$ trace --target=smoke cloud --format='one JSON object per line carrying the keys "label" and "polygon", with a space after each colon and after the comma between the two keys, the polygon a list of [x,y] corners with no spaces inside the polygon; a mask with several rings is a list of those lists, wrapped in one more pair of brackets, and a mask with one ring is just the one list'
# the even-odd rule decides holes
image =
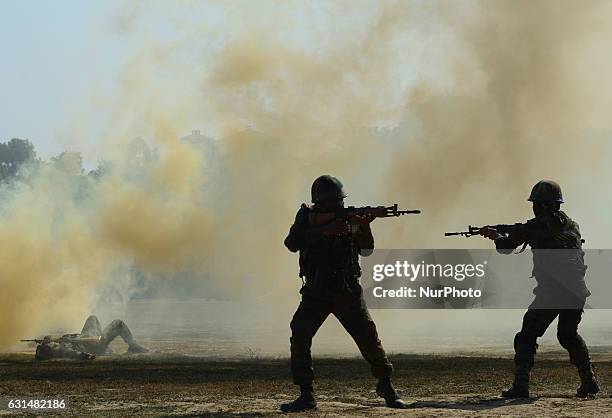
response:
{"label": "smoke cloud", "polygon": [[[27,184],[4,191],[0,224],[0,283],[0,347],[52,325],[77,326],[96,303],[100,288],[130,280],[130,268],[169,278],[177,288],[192,280],[209,280],[214,292],[264,305],[297,291],[297,261],[281,244],[300,202],[308,201],[310,181],[325,172],[341,177],[348,190],[350,204],[393,204],[425,211],[418,217],[376,221],[373,228],[380,248],[455,247],[467,245],[464,241],[445,241],[443,230],[525,219],[530,215],[526,198],[532,185],[541,178],[552,178],[564,185],[569,215],[579,221],[591,247],[610,243],[600,231],[609,224],[590,200],[608,201],[605,160],[610,150],[607,140],[612,99],[605,83],[612,29],[605,22],[612,13],[611,3],[542,1],[456,2],[246,2],[148,3],[147,8],[136,5],[113,19],[108,29],[125,44],[126,57],[111,92],[87,91],[89,101],[73,119],[107,121],[96,156],[109,162],[109,170],[97,179],[87,179],[86,196],[74,197],[82,183],[54,166],[33,170]],[[177,139],[197,126],[216,139],[211,146],[220,149],[212,161],[207,150]],[[138,159],[131,153],[129,137],[143,136],[159,153],[158,158]],[[67,119],[73,145],[87,135],[81,124]]]}

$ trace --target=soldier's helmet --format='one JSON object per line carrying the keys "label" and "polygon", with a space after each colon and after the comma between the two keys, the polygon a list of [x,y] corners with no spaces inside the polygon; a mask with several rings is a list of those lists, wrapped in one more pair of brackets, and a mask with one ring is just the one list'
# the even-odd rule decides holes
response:
{"label": "soldier's helmet", "polygon": [[530,195],[527,201],[536,202],[552,203],[554,202],[559,203],[563,203],[562,193],[561,188],[558,183],[551,180],[541,180],[533,187]]}
{"label": "soldier's helmet", "polygon": [[47,344],[39,344],[36,349],[35,358],[36,360],[40,360],[42,361],[51,359],[53,356],[53,352],[51,346]]}
{"label": "soldier's helmet", "polygon": [[322,175],[313,182],[311,189],[311,198],[313,203],[318,203],[331,200],[337,200],[345,198],[346,195],[343,189],[343,184],[337,178],[330,175]]}

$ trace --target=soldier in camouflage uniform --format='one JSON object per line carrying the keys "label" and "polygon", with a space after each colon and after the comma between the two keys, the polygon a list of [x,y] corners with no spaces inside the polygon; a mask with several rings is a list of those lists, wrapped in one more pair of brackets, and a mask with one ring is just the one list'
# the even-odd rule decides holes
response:
{"label": "soldier in camouflage uniform", "polygon": [[480,230],[482,235],[494,241],[497,249],[501,253],[510,253],[520,245],[532,247],[534,265],[533,274],[538,284],[534,291],[535,299],[524,316],[521,330],[514,338],[515,358],[515,377],[511,389],[502,392],[502,397],[513,398],[529,397],[529,379],[537,347],[537,338],[542,336],[554,319],[558,317],[558,326],[557,337],[559,342],[568,352],[571,363],[577,367],[582,384],[577,390],[577,396],[584,397],[595,394],[600,390],[594,374],[586,344],[577,331],[582,315],[586,299],[590,294],[585,284],[584,277],[586,267],[584,263],[584,253],[581,248],[582,242],[578,224],[560,210],[560,205],[563,201],[560,186],[553,181],[543,180],[535,185],[528,200],[533,203],[534,218],[526,222],[524,227],[511,234],[503,235],[491,228]]}
{"label": "soldier in camouflage uniform", "polygon": [[109,345],[115,338],[120,337],[128,344],[128,353],[143,353],[149,350],[139,345],[134,339],[131,332],[126,324],[120,320],[114,320],[106,327],[103,330],[97,317],[92,315],[86,321],[80,334],[74,334],[74,338],[67,339],[66,341],[54,342],[50,336],[45,336],[41,344],[37,346],[35,357],[38,360],[47,360],[54,358],[94,359],[96,355],[101,355],[109,353]]}
{"label": "soldier in camouflage uniform", "polygon": [[325,175],[314,180],[311,191],[313,207],[303,204],[299,210],[285,242],[286,247],[292,252],[299,252],[300,277],[304,280],[301,290],[302,300],[291,322],[291,369],[294,383],[300,386],[300,396],[293,402],[281,405],[281,411],[294,412],[317,408],[313,388],[313,371],[311,353],[312,339],[329,314],[335,315],[354,340],[363,356],[370,364],[373,375],[379,380],[376,389],[377,394],[385,399],[387,406],[394,408],[405,408],[404,404],[391,384],[390,377],[393,369],[383,349],[374,323],[365,304],[359,280],[361,272],[358,258],[360,254],[369,255],[374,247],[374,242],[370,227],[373,218],[368,216],[356,217],[350,222],[332,216],[332,220],[321,225],[313,221],[321,214],[328,216],[344,206],[345,195],[341,182],[333,176]]}

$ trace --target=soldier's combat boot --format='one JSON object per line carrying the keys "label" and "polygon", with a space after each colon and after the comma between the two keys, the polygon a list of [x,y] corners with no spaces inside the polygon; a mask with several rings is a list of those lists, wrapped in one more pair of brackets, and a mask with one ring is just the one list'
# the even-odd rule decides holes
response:
{"label": "soldier's combat boot", "polygon": [[404,409],[407,407],[405,403],[400,398],[392,384],[390,378],[383,378],[378,380],[376,387],[376,392],[380,397],[384,398],[387,406],[388,407],[396,409]]}
{"label": "soldier's combat boot", "polygon": [[288,403],[281,404],[280,408],[282,412],[298,412],[316,409],[317,405],[314,395],[314,391],[312,385],[300,385],[300,396],[292,402]]}
{"label": "soldier's combat boot", "polygon": [[594,395],[598,393],[600,389],[591,364],[590,362],[585,364],[578,367],[578,370],[581,381],[581,385],[577,390],[577,396],[583,398]]}
{"label": "soldier's combat boot", "polygon": [[511,388],[507,390],[502,391],[502,397],[514,399],[515,398],[529,398],[529,379],[530,367],[523,365],[517,365],[515,368],[515,375],[513,383]]}

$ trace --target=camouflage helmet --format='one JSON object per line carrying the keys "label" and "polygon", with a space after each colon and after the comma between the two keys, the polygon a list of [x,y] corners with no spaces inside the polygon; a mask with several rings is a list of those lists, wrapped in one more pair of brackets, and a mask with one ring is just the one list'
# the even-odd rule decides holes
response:
{"label": "camouflage helmet", "polygon": [[311,189],[311,199],[313,203],[318,203],[330,200],[337,200],[345,198],[346,196],[343,189],[343,184],[337,178],[330,175],[322,175],[313,182]]}
{"label": "camouflage helmet", "polygon": [[51,346],[43,343],[44,344],[39,344],[36,349],[35,358],[37,360],[38,360],[42,361],[51,359],[53,356],[53,352]]}
{"label": "camouflage helmet", "polygon": [[563,203],[562,192],[559,184],[551,180],[541,180],[533,187],[530,195],[527,201],[536,202],[542,202],[551,203],[549,202]]}

